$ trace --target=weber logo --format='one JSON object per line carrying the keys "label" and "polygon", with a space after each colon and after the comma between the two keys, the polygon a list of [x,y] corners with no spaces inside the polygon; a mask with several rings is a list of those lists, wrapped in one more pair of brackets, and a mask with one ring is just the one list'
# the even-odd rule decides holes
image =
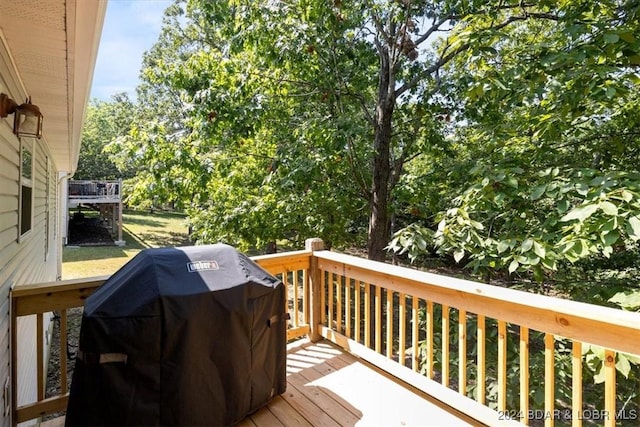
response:
{"label": "weber logo", "polygon": [[196,272],[214,270],[219,270],[218,262],[214,261],[199,261],[195,262],[191,262],[187,264],[188,272]]}

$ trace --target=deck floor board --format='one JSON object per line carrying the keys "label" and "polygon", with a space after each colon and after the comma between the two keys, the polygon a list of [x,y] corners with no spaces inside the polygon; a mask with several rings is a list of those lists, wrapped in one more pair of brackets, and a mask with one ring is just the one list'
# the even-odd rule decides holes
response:
{"label": "deck floor board", "polygon": [[[380,426],[469,426],[469,422],[454,411],[411,389],[357,357],[342,350],[328,341],[316,343],[303,341],[289,346],[287,361],[287,390],[281,395],[274,398],[267,405],[237,424],[241,427],[295,427]],[[58,427],[64,425],[64,417],[41,424],[47,427]]]}
{"label": "deck floor board", "polygon": [[[407,388],[372,367],[367,363],[326,341],[315,343],[304,341],[297,346],[289,346],[287,364],[288,388],[284,394],[270,402],[267,407],[283,426],[292,427],[301,425],[320,426],[353,426],[357,425],[394,426],[458,426],[472,425],[455,413]],[[262,410],[248,417],[258,427],[274,426],[264,416]],[[283,402],[290,407],[284,410]]]}

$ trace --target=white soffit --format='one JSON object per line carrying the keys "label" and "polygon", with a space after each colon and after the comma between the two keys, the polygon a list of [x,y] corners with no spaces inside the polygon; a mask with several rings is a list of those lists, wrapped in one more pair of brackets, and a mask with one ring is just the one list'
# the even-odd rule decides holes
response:
{"label": "white soffit", "polygon": [[[42,142],[48,145],[57,170],[72,172],[76,170],[81,141],[82,125],[90,90],[100,37],[106,9],[106,0],[0,0],[0,26],[24,89],[23,98],[31,96],[33,103],[39,106],[44,116]],[[23,103],[24,99],[15,99],[19,103]]]}

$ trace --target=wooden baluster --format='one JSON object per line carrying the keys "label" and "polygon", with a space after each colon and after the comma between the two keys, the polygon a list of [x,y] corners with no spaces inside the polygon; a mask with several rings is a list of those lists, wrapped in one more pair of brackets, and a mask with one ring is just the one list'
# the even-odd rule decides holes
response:
{"label": "wooden baluster", "polygon": [[394,313],[393,300],[393,292],[387,289],[386,292],[386,354],[387,358],[392,358],[393,354],[393,317]]}
{"label": "wooden baluster", "polygon": [[44,335],[43,314],[39,312],[36,316],[36,320],[37,324],[36,329],[37,336],[36,341],[36,345],[37,371],[37,397],[39,401],[44,400],[45,395],[44,372]]}
{"label": "wooden baluster", "polygon": [[364,283],[364,296],[365,300],[364,307],[364,312],[365,320],[364,325],[365,345],[367,348],[371,348],[371,285]]}
{"label": "wooden baluster", "polygon": [[477,398],[478,402],[484,405],[485,404],[486,390],[486,334],[485,315],[478,315],[477,318]]}
{"label": "wooden baluster", "polygon": [[345,335],[350,338],[352,338],[351,323],[351,279],[345,277]]}
{"label": "wooden baluster", "polygon": [[528,415],[529,409],[529,329],[520,325],[520,343],[519,347],[520,351],[519,360],[520,358],[520,364],[519,368],[520,372],[520,422],[525,425],[529,425],[529,419]]}
{"label": "wooden baluster", "polygon": [[342,328],[343,322],[342,323],[343,315],[342,292],[342,282],[343,278],[342,276],[334,275],[335,280],[336,292],[336,331],[342,332]]}
{"label": "wooden baluster", "polygon": [[15,426],[17,423],[16,419],[18,406],[17,403],[17,396],[19,392],[17,379],[18,375],[18,365],[19,363],[17,350],[18,344],[18,335],[17,331],[18,326],[16,306],[17,306],[17,299],[12,297],[10,301],[11,305],[10,316],[11,325],[10,326],[10,340],[11,344],[10,349],[11,353],[10,374],[10,383],[11,389],[10,393],[11,405],[11,426]]}
{"label": "wooden baluster", "polygon": [[375,286],[375,320],[374,324],[375,328],[375,351],[381,354],[382,350],[382,335],[381,337],[382,329],[382,311],[381,309],[382,305],[381,290],[380,286]]}
{"label": "wooden baluster", "polygon": [[605,414],[604,427],[615,427],[617,414],[616,409],[616,368],[615,366],[616,352],[606,348],[604,357],[605,357],[604,363],[605,375],[605,401],[604,408]]}
{"label": "wooden baluster", "polygon": [[545,346],[545,390],[544,395],[545,409],[545,427],[554,427],[554,419],[552,415],[554,413],[555,401],[555,371],[554,373],[555,365],[555,352],[554,335],[552,334],[546,333],[544,338]]}
{"label": "wooden baluster", "polygon": [[412,300],[412,356],[412,369],[417,372],[419,368],[419,299],[413,295]]}
{"label": "wooden baluster", "polygon": [[354,310],[354,316],[355,338],[356,342],[360,343],[361,339],[361,319],[360,315],[361,311],[361,288],[362,282],[356,281],[354,284],[355,295]]}
{"label": "wooden baluster", "polygon": [[442,384],[447,387],[449,386],[450,358],[450,338],[449,317],[450,315],[448,306],[443,304],[442,307],[442,380]]}
{"label": "wooden baluster", "polygon": [[582,362],[582,343],[578,341],[573,341],[572,346],[572,427],[582,427],[582,408],[583,404],[582,381],[582,371],[583,367]]}
{"label": "wooden baluster", "polygon": [[328,303],[327,298],[328,287],[327,278],[327,273],[324,271],[320,271],[320,281],[321,285],[320,294],[321,320],[322,325],[328,326],[328,318],[327,307]]}
{"label": "wooden baluster", "polygon": [[399,315],[398,336],[399,345],[398,350],[398,361],[400,365],[405,366],[406,342],[406,295],[403,293],[399,293],[399,300],[398,311]]}
{"label": "wooden baluster", "polygon": [[433,301],[427,301],[426,306],[426,311],[427,343],[427,374],[428,378],[433,379],[434,375],[434,331],[433,324],[434,320],[433,311]]}
{"label": "wooden baluster", "polygon": [[290,313],[289,302],[289,294],[290,284],[287,272],[283,272],[285,273],[282,273],[282,281],[284,285],[285,292],[284,293],[284,301],[285,313],[289,313],[289,320],[286,321],[287,325],[289,325],[293,323],[293,315],[292,317]]}
{"label": "wooden baluster", "polygon": [[299,293],[299,283],[298,274],[297,270],[292,272],[293,280],[293,314],[292,319],[293,327],[299,327],[299,305],[298,301]]}
{"label": "wooden baluster", "polygon": [[458,385],[459,393],[466,396],[467,390],[467,371],[466,367],[467,361],[466,329],[467,327],[466,314],[466,310],[459,310],[458,329],[458,345],[459,355],[458,378]]}
{"label": "wooden baluster", "polygon": [[328,295],[327,293],[328,301],[328,327],[333,330],[334,328],[333,322],[334,320],[334,274],[329,272],[328,283]]}
{"label": "wooden baluster", "polygon": [[309,274],[308,270],[302,270],[303,274],[303,314],[304,324],[310,325],[310,312],[309,308],[310,295],[309,278]]}
{"label": "wooden baluster", "polygon": [[507,358],[507,333],[506,322],[498,319],[498,411],[505,412],[506,410],[506,398],[507,386],[506,382]]}

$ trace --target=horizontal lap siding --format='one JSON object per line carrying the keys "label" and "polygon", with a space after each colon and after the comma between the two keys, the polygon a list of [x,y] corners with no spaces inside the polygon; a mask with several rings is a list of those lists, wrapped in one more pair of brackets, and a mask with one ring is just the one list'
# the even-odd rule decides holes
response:
{"label": "horizontal lap siding", "polygon": [[[10,321],[9,312],[10,308],[9,293],[11,287],[17,284],[52,281],[56,279],[59,244],[53,240],[56,232],[56,213],[62,211],[57,205],[57,174],[53,164],[49,164],[49,176],[47,180],[47,166],[49,162],[44,140],[23,139],[23,143],[32,149],[33,161],[32,189],[33,193],[32,220],[32,229],[18,238],[20,175],[20,142],[12,132],[12,114],[6,118],[0,118],[0,394],[4,393],[4,384],[8,379],[10,371]],[[17,325],[19,370],[18,377],[18,404],[36,401],[37,394],[36,386],[35,325],[35,317],[20,318]],[[7,68],[6,53],[0,44],[0,92],[7,93],[12,99],[21,99],[16,94],[16,84],[2,79],[12,74]],[[0,427],[10,426],[9,418],[6,414],[0,398]],[[45,262],[45,232],[49,235],[48,252]],[[47,203],[49,211],[47,216]]]}

